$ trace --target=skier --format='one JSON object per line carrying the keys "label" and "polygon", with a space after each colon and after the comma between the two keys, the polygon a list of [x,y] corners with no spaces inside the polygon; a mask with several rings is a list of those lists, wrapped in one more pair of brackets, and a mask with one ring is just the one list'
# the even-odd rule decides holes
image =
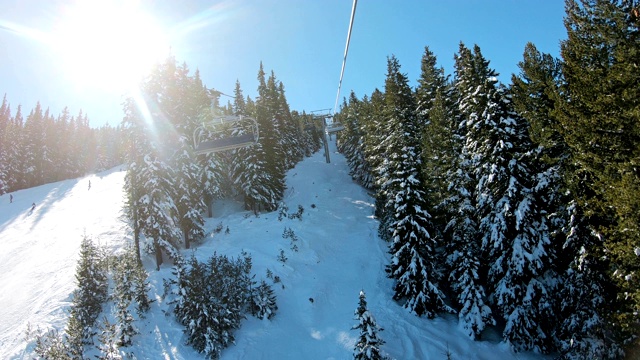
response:
{"label": "skier", "polygon": [[14,202],[13,201],[13,196],[14,195],[10,194],[10,203]]}
{"label": "skier", "polygon": [[88,190],[92,189],[91,188],[91,182],[89,179],[88,184]]}
{"label": "skier", "polygon": [[37,204],[33,203],[32,204],[31,212],[33,212],[35,209],[36,205]]}

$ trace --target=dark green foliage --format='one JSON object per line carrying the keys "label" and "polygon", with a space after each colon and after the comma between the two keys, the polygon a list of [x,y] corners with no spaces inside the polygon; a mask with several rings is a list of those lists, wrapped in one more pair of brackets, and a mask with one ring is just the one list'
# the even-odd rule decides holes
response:
{"label": "dark green foliage", "polygon": [[199,352],[204,353],[210,358],[215,359],[219,358],[221,351],[234,342],[234,332],[240,325],[245,310],[251,298],[251,289],[253,282],[250,276],[251,266],[251,258],[246,253],[243,258],[233,259],[226,256],[214,254],[206,263],[202,263],[193,257],[185,263],[176,265],[175,293],[176,297],[174,311],[178,321],[186,327],[185,331],[187,342]]}
{"label": "dark green foliage", "polygon": [[[637,67],[640,59],[640,34],[637,14],[640,4],[636,1],[607,1],[603,0],[577,1],[567,0],[566,5],[567,14],[565,22],[569,37],[561,43],[562,69],[565,81],[562,88],[563,97],[557,111],[563,137],[570,149],[570,161],[573,166],[567,176],[568,185],[585,217],[585,226],[604,241],[585,243],[584,251],[595,255],[605,251],[610,262],[605,269],[594,268],[593,271],[605,271],[611,282],[617,287],[615,296],[607,295],[609,313],[606,317],[608,330],[615,334],[618,344],[630,341],[638,332],[638,312],[640,308],[640,280],[636,274],[640,269],[637,252],[640,247],[640,227],[637,219],[640,218],[640,175],[637,169],[640,151],[640,72]],[[608,356],[615,357],[617,352],[613,351]]]}
{"label": "dark green foliage", "polygon": [[416,90],[416,103],[418,120],[422,127],[421,142],[421,158],[422,162],[421,171],[425,184],[425,189],[429,208],[427,209],[434,217],[440,228],[444,228],[445,223],[444,216],[445,209],[436,207],[447,197],[449,184],[446,174],[452,168],[456,156],[460,154],[455,152],[453,144],[457,114],[455,105],[456,93],[444,73],[444,68],[437,68],[437,59],[427,46],[421,60],[421,73]]}

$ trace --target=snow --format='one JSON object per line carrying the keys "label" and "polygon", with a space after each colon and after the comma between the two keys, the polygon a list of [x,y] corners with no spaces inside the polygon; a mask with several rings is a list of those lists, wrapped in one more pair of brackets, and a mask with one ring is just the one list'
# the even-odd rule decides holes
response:
{"label": "snow", "polygon": [[[305,209],[301,220],[285,218],[278,222],[278,211],[256,215],[231,201],[216,203],[213,218],[207,219],[205,226],[209,235],[203,243],[182,252],[186,257],[192,254],[204,261],[215,252],[236,257],[244,250],[251,254],[256,281],[265,278],[274,288],[279,310],[271,320],[259,320],[249,315],[236,334],[236,343],[222,352],[222,359],[351,359],[358,332],[350,329],[357,323],[353,316],[361,291],[366,291],[368,310],[384,330],[377,334],[387,343],[380,348],[395,359],[443,359],[448,351],[456,359],[541,359],[546,357],[530,353],[513,353],[500,339],[499,330],[489,329],[483,333],[483,341],[472,341],[459,329],[457,315],[443,314],[431,320],[414,316],[392,299],[393,284],[384,271],[389,262],[388,244],[377,237],[377,221],[373,218],[374,198],[351,180],[344,157],[336,152],[332,141],[332,162],[328,165],[321,151],[304,160],[288,173],[284,202],[292,214],[300,205]],[[122,218],[124,172],[119,167],[103,173],[15,192],[12,205],[7,195],[0,197],[0,282],[0,359],[29,359],[34,345],[25,340],[26,326],[64,329],[75,280],[75,269],[83,233],[114,251],[126,245],[132,236]],[[163,278],[171,277],[172,267],[166,263],[156,272],[153,255],[148,255],[143,259],[150,277],[152,305],[146,319],[134,323],[141,333],[133,337],[134,346],[122,350],[134,353],[138,359],[201,359],[205,357],[184,344],[183,329],[167,311],[171,308],[163,300]],[[291,250],[292,240],[281,235],[288,227],[295,233],[298,252]],[[265,276],[267,268],[282,280],[276,284]],[[288,259],[284,263],[276,260],[282,249]],[[213,232],[221,224],[230,231]],[[35,212],[29,213],[32,201],[36,203]]]}

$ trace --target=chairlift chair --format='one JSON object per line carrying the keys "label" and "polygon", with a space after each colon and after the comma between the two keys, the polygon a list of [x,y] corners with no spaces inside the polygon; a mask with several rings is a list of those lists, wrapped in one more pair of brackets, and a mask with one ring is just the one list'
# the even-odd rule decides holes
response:
{"label": "chairlift chair", "polygon": [[327,125],[325,130],[327,134],[331,134],[344,130],[344,126],[342,124],[335,122],[333,124]]}
{"label": "chairlift chair", "polygon": [[[259,141],[259,130],[257,121],[251,117],[227,115],[218,117],[211,121],[204,123],[196,128],[193,135],[194,145],[194,152],[199,155],[224,151],[246,147],[254,145]],[[222,136],[213,140],[203,140],[204,135],[208,133],[219,134],[225,134],[223,133],[231,128],[231,133],[236,133],[243,129],[249,128],[250,130],[246,133],[238,135]]]}

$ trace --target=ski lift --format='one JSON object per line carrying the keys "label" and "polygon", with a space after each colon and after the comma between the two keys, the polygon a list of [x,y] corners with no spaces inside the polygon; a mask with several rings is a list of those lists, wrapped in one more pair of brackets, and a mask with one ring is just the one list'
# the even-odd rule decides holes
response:
{"label": "ski lift", "polygon": [[325,131],[327,134],[331,134],[344,130],[344,126],[341,124],[337,122],[334,122],[331,124],[326,125],[326,127]]}
{"label": "ski lift", "polygon": [[[254,145],[259,141],[259,130],[257,121],[251,117],[227,115],[218,117],[211,121],[204,123],[196,128],[193,135],[194,145],[194,152],[199,155],[224,151],[246,147]],[[226,135],[229,131],[233,134],[248,128],[249,131],[239,135]],[[203,137],[208,134],[216,139],[210,140],[203,140]]]}

